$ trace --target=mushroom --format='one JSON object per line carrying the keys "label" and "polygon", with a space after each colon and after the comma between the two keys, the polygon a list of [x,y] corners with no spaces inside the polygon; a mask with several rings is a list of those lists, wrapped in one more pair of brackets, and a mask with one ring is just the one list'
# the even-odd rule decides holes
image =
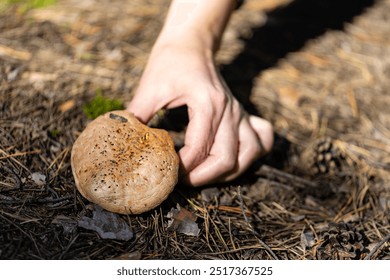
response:
{"label": "mushroom", "polygon": [[154,208],[163,202],[172,191],[178,180],[179,160],[173,142],[166,130],[151,128],[143,124],[130,112],[121,110],[110,112],[98,117],[87,126],[74,143],[71,154],[71,160],[72,170],[76,185],[80,193],[88,200],[99,205],[103,208],[110,211],[123,214],[139,214]]}

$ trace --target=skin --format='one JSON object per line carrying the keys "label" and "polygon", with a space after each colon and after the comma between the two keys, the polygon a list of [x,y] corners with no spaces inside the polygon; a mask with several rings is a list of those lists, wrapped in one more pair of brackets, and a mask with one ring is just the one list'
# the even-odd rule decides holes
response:
{"label": "skin", "polygon": [[224,182],[234,179],[240,175],[257,159],[271,150],[273,143],[273,133],[271,124],[267,121],[254,115],[249,115],[234,97],[221,76],[215,64],[214,57],[227,23],[236,5],[236,0],[173,0],[170,7],[164,26],[152,50],[147,64],[135,94],[127,109],[143,122],[147,123],[157,111],[163,108],[170,109],[184,105],[188,107],[189,122],[186,133],[184,147],[178,152],[181,164],[181,177],[184,182],[192,186],[200,186],[216,182]]}

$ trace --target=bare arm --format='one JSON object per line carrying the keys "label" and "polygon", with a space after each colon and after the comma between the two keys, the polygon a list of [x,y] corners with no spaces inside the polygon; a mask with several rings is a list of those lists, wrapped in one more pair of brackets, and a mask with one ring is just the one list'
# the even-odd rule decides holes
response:
{"label": "bare arm", "polygon": [[204,0],[173,0],[168,13],[164,27],[160,35],[161,40],[167,39],[190,32],[198,33],[198,36],[204,40],[205,47],[215,51],[218,49],[219,43],[228,21],[236,5],[237,1],[235,0],[218,0],[214,1]]}
{"label": "bare arm", "polygon": [[273,142],[271,125],[263,119],[247,114],[231,93],[216,67],[214,61],[214,56],[229,18],[236,4],[236,0],[173,0],[169,10],[165,24],[152,50],[146,67],[135,95],[127,110],[132,112],[145,123],[161,108],[173,108],[184,105],[188,107],[189,122],[186,133],[184,146],[179,152],[183,177],[184,181],[190,185],[198,186],[218,181],[227,181],[235,178],[245,171],[254,160],[270,150]]}

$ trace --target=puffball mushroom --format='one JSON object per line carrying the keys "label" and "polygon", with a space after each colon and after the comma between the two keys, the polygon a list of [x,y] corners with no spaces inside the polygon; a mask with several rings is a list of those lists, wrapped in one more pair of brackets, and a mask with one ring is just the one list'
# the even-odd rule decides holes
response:
{"label": "puffball mushroom", "polygon": [[139,214],[154,208],[163,202],[171,192],[176,184],[178,179],[179,160],[172,140],[166,130],[151,128],[143,124],[130,112],[122,110],[110,112],[98,117],[87,126],[74,143],[71,154],[71,160],[72,170],[76,185],[80,193],[88,200],[99,205],[103,208],[110,211],[123,214]]}

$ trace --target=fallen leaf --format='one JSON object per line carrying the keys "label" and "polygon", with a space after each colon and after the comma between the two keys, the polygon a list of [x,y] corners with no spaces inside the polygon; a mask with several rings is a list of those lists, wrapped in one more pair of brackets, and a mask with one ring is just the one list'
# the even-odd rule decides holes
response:
{"label": "fallen leaf", "polygon": [[301,234],[301,246],[305,251],[305,249],[309,249],[313,247],[314,246],[316,242],[315,241],[314,234],[311,232],[305,232]]}
{"label": "fallen leaf", "polygon": [[60,111],[63,113],[67,112],[68,111],[73,108],[75,104],[75,100],[71,99],[72,100],[69,100],[63,103],[59,106]]}
{"label": "fallen leaf", "polygon": [[43,174],[39,172],[35,172],[33,173],[29,176],[29,180],[30,178],[36,185],[41,186],[45,185],[46,181],[46,176]]}
{"label": "fallen leaf", "polygon": [[134,235],[127,223],[120,218],[119,215],[114,213],[103,210],[100,206],[94,205],[92,212],[93,214],[92,218],[88,217],[85,215],[80,218],[78,222],[79,227],[83,228],[97,232],[102,239],[111,239],[127,241],[133,238]]}
{"label": "fallen leaf", "polygon": [[184,208],[181,208],[180,205],[177,205],[177,209],[172,208],[172,209],[167,215],[167,217],[171,219],[168,223],[168,225],[167,229],[170,231],[176,231],[180,233],[182,233],[189,236],[198,236],[200,231],[195,221],[196,221],[196,215],[195,215]]}

